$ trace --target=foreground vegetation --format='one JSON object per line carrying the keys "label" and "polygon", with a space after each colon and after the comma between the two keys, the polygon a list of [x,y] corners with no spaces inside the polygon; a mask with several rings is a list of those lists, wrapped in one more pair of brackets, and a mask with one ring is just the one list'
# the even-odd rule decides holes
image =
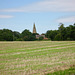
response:
{"label": "foreground vegetation", "polygon": [[[32,42],[34,41],[30,42],[32,41],[28,42],[29,41],[25,42],[0,42],[0,75],[43,75],[51,73],[51,74],[53,73],[54,74],[59,71],[62,70],[64,70],[68,72],[67,70],[74,65],[75,65],[75,41],[36,41]],[[75,70],[72,70],[75,69],[74,67],[73,69],[72,68],[71,72],[75,72]]]}
{"label": "foreground vegetation", "polygon": [[73,66],[70,66],[70,68],[65,70],[56,71],[52,73],[46,74],[49,75],[75,75],[75,65],[71,65]]}

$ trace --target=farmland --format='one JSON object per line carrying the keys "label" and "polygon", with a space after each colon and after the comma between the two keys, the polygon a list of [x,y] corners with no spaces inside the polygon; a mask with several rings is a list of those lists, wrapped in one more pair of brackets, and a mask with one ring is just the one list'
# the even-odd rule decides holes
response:
{"label": "farmland", "polygon": [[32,41],[28,42],[30,41],[24,42],[18,42],[20,41],[16,42],[15,41],[13,42],[8,42],[4,41],[6,42],[0,42],[0,75],[43,75],[49,73],[55,72],[56,71],[68,69],[73,65],[75,65],[75,41],[34,41],[30,42]]}

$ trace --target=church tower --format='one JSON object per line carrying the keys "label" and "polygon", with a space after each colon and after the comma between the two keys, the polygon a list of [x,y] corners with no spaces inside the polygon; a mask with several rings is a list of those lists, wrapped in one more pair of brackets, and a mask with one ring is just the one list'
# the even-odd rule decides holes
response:
{"label": "church tower", "polygon": [[33,33],[37,33],[36,30],[35,24],[34,22],[33,29]]}

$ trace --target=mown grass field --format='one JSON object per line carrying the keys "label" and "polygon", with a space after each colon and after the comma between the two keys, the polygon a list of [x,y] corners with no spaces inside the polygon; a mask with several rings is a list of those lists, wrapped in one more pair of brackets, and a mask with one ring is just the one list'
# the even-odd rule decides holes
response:
{"label": "mown grass field", "polygon": [[0,42],[0,75],[44,75],[50,73],[56,72],[56,71],[68,69],[72,66],[75,65],[75,41],[33,41],[31,42]]}

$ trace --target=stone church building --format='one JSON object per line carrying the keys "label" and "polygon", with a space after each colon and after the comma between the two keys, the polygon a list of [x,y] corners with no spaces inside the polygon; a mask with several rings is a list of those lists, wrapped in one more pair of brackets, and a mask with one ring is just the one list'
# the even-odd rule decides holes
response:
{"label": "stone church building", "polygon": [[[45,39],[49,39],[44,36],[46,35],[41,34],[43,35],[38,35],[40,34],[36,35],[36,39],[39,39],[39,37],[43,37]],[[37,33],[36,30],[35,24],[34,22],[33,29],[33,33]]]}
{"label": "stone church building", "polygon": [[35,22],[33,28],[33,33],[38,33],[36,31]]}

